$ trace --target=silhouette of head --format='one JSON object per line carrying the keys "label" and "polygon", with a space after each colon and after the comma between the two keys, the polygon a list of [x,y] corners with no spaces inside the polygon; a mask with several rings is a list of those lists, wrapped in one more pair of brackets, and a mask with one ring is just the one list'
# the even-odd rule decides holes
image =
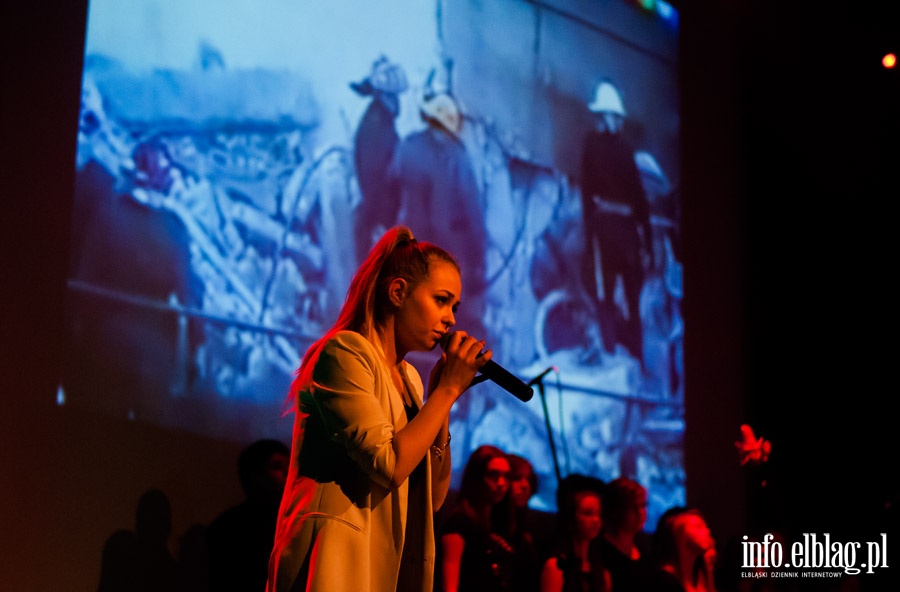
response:
{"label": "silhouette of head", "polygon": [[264,501],[277,501],[282,494],[290,460],[290,449],[283,442],[273,439],[262,439],[254,442],[245,448],[240,454],[238,460],[238,475],[241,486],[246,496],[250,499]]}
{"label": "silhouette of head", "polygon": [[172,530],[171,505],[167,495],[159,489],[154,488],[148,490],[141,495],[136,509],[135,532],[138,541],[152,545],[161,545],[167,542]]}
{"label": "silhouette of head", "polygon": [[638,482],[626,477],[619,477],[609,482],[603,492],[603,511],[604,527],[611,531],[625,530],[634,533],[643,530],[647,519],[647,490]]}

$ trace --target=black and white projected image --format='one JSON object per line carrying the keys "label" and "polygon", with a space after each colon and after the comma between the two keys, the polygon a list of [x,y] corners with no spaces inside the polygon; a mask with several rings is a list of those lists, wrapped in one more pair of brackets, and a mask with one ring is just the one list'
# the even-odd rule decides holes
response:
{"label": "black and white projected image", "polygon": [[[536,3],[521,0],[467,1],[322,2],[211,0],[113,2],[90,0],[77,154],[68,299],[66,363],[57,403],[236,442],[267,436],[289,439],[291,420],[284,417],[286,391],[306,347],[332,324],[358,262],[381,231],[399,222],[457,255],[463,268],[463,305],[457,327],[484,336],[497,361],[527,382],[543,374],[532,400],[523,404],[490,381],[474,386],[451,413],[452,451],[458,460],[485,442],[530,459],[542,479],[533,506],[553,509],[557,474],[581,472],[609,480],[623,473],[642,481],[650,492],[650,525],[663,509],[685,500],[683,457],[684,404],[682,352],[677,13],[671,6],[627,1]],[[426,378],[433,356],[411,359]]]}

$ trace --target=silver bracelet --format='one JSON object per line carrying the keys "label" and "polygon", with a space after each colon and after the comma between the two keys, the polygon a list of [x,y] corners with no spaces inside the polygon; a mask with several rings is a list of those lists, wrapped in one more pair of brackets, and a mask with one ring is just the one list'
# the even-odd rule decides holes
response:
{"label": "silver bracelet", "polygon": [[432,445],[430,448],[431,452],[438,461],[442,461],[444,451],[450,443],[452,435],[448,434],[448,438],[446,442],[442,446]]}

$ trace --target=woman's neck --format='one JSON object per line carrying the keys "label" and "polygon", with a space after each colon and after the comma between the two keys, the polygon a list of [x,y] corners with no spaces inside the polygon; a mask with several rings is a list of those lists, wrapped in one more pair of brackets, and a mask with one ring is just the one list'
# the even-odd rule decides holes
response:
{"label": "woman's neck", "polygon": [[582,560],[582,564],[586,564],[588,561],[588,554],[590,542],[590,539],[585,539],[577,537],[573,539],[573,551],[575,556]]}
{"label": "woman's neck", "polygon": [[375,331],[385,361],[389,368],[399,367],[406,353],[400,350],[395,337],[393,317],[388,317],[383,326],[377,327]]}
{"label": "woman's neck", "polygon": [[383,359],[391,374],[391,378],[394,386],[403,399],[405,406],[413,405],[412,400],[406,389],[403,369],[402,365],[403,359],[403,355],[398,348],[393,329],[393,317],[389,317],[384,326],[376,328],[375,333]]}
{"label": "woman's neck", "polygon": [[684,588],[686,592],[716,592],[711,570],[705,561],[702,553],[694,552],[685,552],[680,554],[676,561],[667,564],[664,568],[675,575]]}
{"label": "woman's neck", "polygon": [[624,555],[632,559],[639,559],[640,553],[634,542],[634,534],[620,529],[616,531],[610,531],[604,532],[604,538],[608,541],[620,552]]}
{"label": "woman's neck", "polygon": [[475,509],[477,515],[479,520],[484,524],[489,525],[491,524],[492,505],[485,505]]}
{"label": "woman's neck", "polygon": [[473,503],[473,500],[466,499],[463,502],[463,508],[476,523],[486,528],[491,529],[491,514],[493,506],[488,503]]}

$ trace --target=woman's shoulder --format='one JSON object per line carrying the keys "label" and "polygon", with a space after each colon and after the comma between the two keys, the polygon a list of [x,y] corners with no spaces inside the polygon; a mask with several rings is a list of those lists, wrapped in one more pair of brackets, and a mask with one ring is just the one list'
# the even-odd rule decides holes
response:
{"label": "woman's shoulder", "polygon": [[366,337],[356,331],[346,330],[341,330],[325,337],[322,344],[322,351],[332,355],[336,352],[344,350],[360,353],[368,357],[373,357],[377,355],[377,348]]}
{"label": "woman's shoulder", "polygon": [[[374,343],[360,333],[352,330],[340,330],[322,338],[317,358],[328,366],[336,364],[340,366],[347,365],[349,358],[361,363],[370,369],[377,372],[376,368],[380,367],[386,372],[387,368],[380,346]],[[413,389],[421,400],[423,392],[423,383],[416,367],[404,360],[403,367]]]}
{"label": "woman's shoulder", "polygon": [[371,343],[359,332],[351,330],[340,330],[332,333],[327,339],[327,343],[354,344],[367,344],[371,346]]}
{"label": "woman's shoulder", "polygon": [[360,333],[345,330],[332,333],[323,337],[313,348],[313,357],[310,361],[314,368],[313,373],[318,379],[322,377],[321,372],[328,372],[330,368],[346,368],[359,365],[373,367],[380,358],[377,350],[373,344]]}

